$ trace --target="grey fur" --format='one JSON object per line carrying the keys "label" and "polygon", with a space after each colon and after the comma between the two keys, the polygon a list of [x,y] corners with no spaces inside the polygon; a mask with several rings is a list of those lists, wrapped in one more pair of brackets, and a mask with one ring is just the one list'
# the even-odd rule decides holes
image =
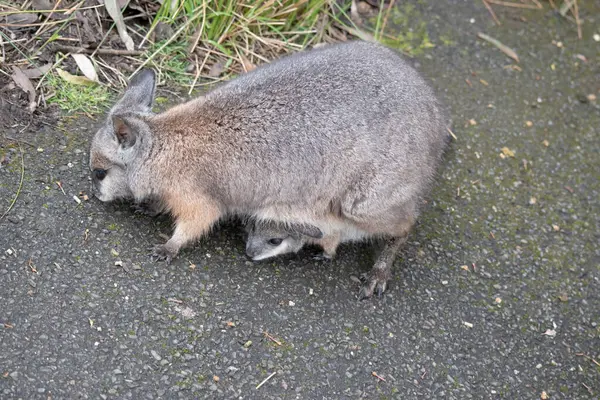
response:
{"label": "grey fur", "polygon": [[[166,244],[156,249],[156,255],[169,261],[185,245],[203,235],[223,216],[234,214],[285,223],[296,223],[317,226],[328,239],[351,240],[373,237],[406,237],[419,213],[419,208],[432,183],[446,144],[446,118],[431,88],[397,53],[380,45],[357,41],[324,47],[286,57],[241,76],[201,97],[156,115],[149,112],[155,85],[154,74],[143,71],[133,82],[111,112],[106,125],[95,135],[91,151],[91,168],[108,170],[105,180],[95,182],[99,197],[103,202],[129,196],[140,202],[148,198],[159,199],[165,211],[172,212],[176,223],[174,235]],[[135,141],[121,142],[113,128],[114,118],[120,118]]]}

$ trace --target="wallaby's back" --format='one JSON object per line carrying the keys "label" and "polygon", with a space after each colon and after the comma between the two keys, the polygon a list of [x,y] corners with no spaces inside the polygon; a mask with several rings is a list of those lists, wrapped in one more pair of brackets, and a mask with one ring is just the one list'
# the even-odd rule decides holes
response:
{"label": "wallaby's back", "polygon": [[180,149],[180,162],[189,161],[194,183],[225,205],[229,211],[282,220],[304,218],[310,221],[325,214],[358,221],[376,220],[382,223],[394,213],[416,213],[419,201],[432,180],[446,141],[445,118],[433,92],[417,72],[392,50],[368,42],[350,42],[292,55],[233,80],[196,101],[179,106],[150,119],[152,130]]}

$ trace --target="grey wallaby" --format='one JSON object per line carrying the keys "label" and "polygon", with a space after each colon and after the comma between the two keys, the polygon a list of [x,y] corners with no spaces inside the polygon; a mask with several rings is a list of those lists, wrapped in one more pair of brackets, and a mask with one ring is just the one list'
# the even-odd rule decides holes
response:
{"label": "grey wallaby", "polygon": [[387,242],[358,295],[364,299],[385,290],[395,255],[408,236],[419,213],[419,208],[433,181],[447,142],[447,119],[433,91],[423,78],[395,52],[381,45],[359,41],[330,45],[285,57],[240,76],[202,96],[158,114],[151,112],[155,91],[156,79],[153,70],[142,70],[132,78],[123,96],[110,111],[104,125],[93,138],[90,155],[92,179],[96,197],[105,202],[128,197],[138,202],[151,200],[175,218],[175,230],[166,244],[154,247],[154,256],[168,262],[186,245],[205,234],[223,217],[233,215],[297,226],[318,227],[319,233],[306,232],[329,240],[334,248],[341,241],[378,237],[387,238]]}

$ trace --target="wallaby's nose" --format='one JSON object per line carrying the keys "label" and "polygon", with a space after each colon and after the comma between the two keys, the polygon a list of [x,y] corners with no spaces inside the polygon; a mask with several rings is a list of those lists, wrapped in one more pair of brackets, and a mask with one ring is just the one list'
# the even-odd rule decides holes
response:
{"label": "wallaby's nose", "polygon": [[256,250],[252,247],[250,243],[247,243],[246,246],[246,256],[251,259],[253,259],[256,255]]}

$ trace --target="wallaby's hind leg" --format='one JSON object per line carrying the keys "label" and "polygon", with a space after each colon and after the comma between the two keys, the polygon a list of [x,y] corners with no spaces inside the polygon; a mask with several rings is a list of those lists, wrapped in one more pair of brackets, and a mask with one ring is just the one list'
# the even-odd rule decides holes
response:
{"label": "wallaby's hind leg", "polygon": [[387,287],[387,283],[391,278],[392,274],[391,270],[397,254],[400,249],[406,242],[414,224],[415,217],[409,217],[394,225],[387,233],[392,238],[387,240],[372,269],[360,278],[363,282],[359,291],[359,300],[370,298],[375,291],[380,298]]}
{"label": "wallaby's hind leg", "polygon": [[374,265],[370,271],[362,276],[361,279],[363,282],[359,291],[359,300],[370,298],[376,290],[377,296],[380,298],[387,287],[387,283],[392,277],[391,269],[398,251],[407,240],[408,234],[403,237],[399,237],[387,240],[382,251],[378,257]]}
{"label": "wallaby's hind leg", "polygon": [[339,232],[335,232],[328,235],[321,239],[315,241],[314,243],[322,247],[323,251],[319,254],[313,257],[313,259],[318,260],[330,260],[334,258],[336,254],[337,248],[340,243],[340,236]]}

